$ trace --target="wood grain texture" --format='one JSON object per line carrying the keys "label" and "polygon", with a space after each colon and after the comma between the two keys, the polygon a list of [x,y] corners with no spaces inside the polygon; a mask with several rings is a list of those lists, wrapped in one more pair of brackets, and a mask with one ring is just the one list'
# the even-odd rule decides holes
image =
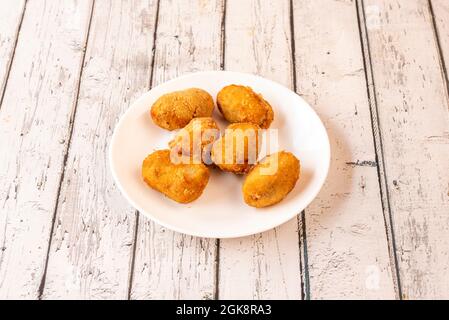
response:
{"label": "wood grain texture", "polygon": [[25,0],[12,1],[10,0],[0,0],[0,77],[0,102],[3,94],[9,72],[10,67],[14,53],[17,39],[25,8]]}
{"label": "wood grain texture", "polygon": [[97,0],[95,2],[81,82],[79,97],[64,177],[62,184],[49,258],[43,298],[50,299],[126,299],[128,294],[136,219],[136,212],[125,200],[114,183],[108,167],[108,148],[113,129],[119,117],[126,110],[130,103],[147,90],[151,72],[152,52],[156,13],[157,1],[153,0],[113,1]]}
{"label": "wood grain texture", "polygon": [[[296,218],[270,231],[243,238],[231,239],[224,239],[220,240],[219,281],[219,299],[302,299],[301,282],[299,241]],[[225,39],[225,69],[257,74],[279,82],[288,87],[293,88],[293,72],[289,7],[289,1],[246,1],[228,0],[226,8]]]}
{"label": "wood grain texture", "polygon": [[294,29],[298,92],[313,106],[323,121],[328,131],[331,144],[332,156],[330,171],[326,183],[318,196],[305,211],[307,242],[308,270],[310,277],[310,299],[356,298],[373,299],[381,298],[386,299],[396,298],[381,200],[371,122],[370,111],[359,32],[356,6],[354,1],[335,1],[325,0],[311,1],[303,0],[294,2]]}
{"label": "wood grain texture", "polygon": [[[188,236],[173,232],[148,220],[143,215],[139,219],[134,270],[131,292],[131,299],[212,299],[215,294],[216,243],[215,239],[206,239]],[[220,68],[221,53],[221,23],[223,7],[221,1],[160,1],[156,39],[156,47],[152,86],[188,72],[210,70],[216,70]]]}
{"label": "wood grain texture", "polygon": [[0,144],[3,151],[0,155],[0,298],[37,298],[45,265],[52,221],[70,128],[70,122],[76,100],[79,76],[91,11],[91,1],[44,1],[36,0],[27,2],[27,12],[32,14],[25,14],[9,78],[0,112]]}
{"label": "wood grain texture", "polygon": [[447,298],[449,291],[449,257],[448,253],[449,243],[449,176],[449,117],[446,91],[440,66],[438,52],[428,2],[423,0],[403,1],[393,1],[369,0],[364,2],[366,8],[370,7],[377,10],[377,23],[368,27],[368,36],[381,134],[386,174],[386,181],[396,242],[400,280],[404,299],[431,298]]}
{"label": "wood grain texture", "polygon": [[[449,106],[447,75],[449,59],[449,2],[445,0],[226,0],[139,0],[121,1],[93,0],[52,1],[48,0],[0,0],[0,147],[0,282],[0,299],[158,299],[251,299],[396,298],[414,299],[449,298]],[[226,69],[260,74],[297,90],[316,110],[328,129],[333,157],[327,182],[315,201],[305,210],[305,224],[295,219],[275,229],[249,237],[217,241],[181,235],[164,228],[136,213],[119,193],[109,173],[107,148],[115,123],[128,106],[150,87],[188,72],[220,69],[222,63]],[[226,22],[222,21],[226,6]]]}

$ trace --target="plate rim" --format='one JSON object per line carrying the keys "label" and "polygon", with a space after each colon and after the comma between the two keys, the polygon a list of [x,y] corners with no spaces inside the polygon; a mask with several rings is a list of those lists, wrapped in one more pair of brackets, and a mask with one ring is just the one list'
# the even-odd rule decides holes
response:
{"label": "plate rim", "polygon": [[[205,71],[190,72],[163,82],[143,93],[135,100],[131,103],[115,125],[112,135],[109,142],[108,153],[108,160],[109,166],[114,182],[122,195],[140,214],[168,229],[187,235],[204,238],[219,239],[235,238],[244,237],[270,230],[282,225],[296,217],[304,211],[316,197],[324,185],[328,177],[331,159],[331,149],[329,137],[326,127],[318,114],[312,106],[297,93],[291,89],[277,82],[255,74],[250,73],[222,70],[211,70]],[[247,232],[237,232],[232,235],[227,234],[211,233],[190,232],[169,223],[162,221],[149,212],[143,209],[130,197],[118,178],[115,168],[113,158],[113,149],[117,134],[118,128],[122,126],[124,121],[135,105],[145,98],[151,91],[157,88],[192,76],[201,75],[215,74],[218,73],[224,73],[233,76],[240,76],[248,77],[267,82],[275,86],[281,86],[297,96],[310,110],[317,117],[325,135],[326,148],[327,158],[325,170],[326,170],[319,187],[312,194],[309,201],[307,201],[303,208],[299,208],[297,212],[293,214],[287,219],[278,223],[273,224],[267,227],[263,226]]]}

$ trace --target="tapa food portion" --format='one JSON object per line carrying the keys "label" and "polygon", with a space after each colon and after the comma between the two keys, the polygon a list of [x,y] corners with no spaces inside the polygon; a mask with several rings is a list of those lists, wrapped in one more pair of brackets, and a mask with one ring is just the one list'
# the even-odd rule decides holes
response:
{"label": "tapa food portion", "polygon": [[193,163],[198,163],[202,162],[208,165],[212,163],[210,155],[213,143],[220,137],[220,131],[218,126],[214,119],[210,117],[199,117],[191,120],[188,125],[179,131],[169,143],[170,149],[176,153],[185,156],[189,156]]}
{"label": "tapa food portion", "polygon": [[259,151],[259,147],[260,141],[259,137],[260,131],[260,127],[251,123],[236,123],[228,126],[223,136],[214,143],[211,154],[212,160],[221,170],[231,172],[237,174],[243,174],[248,172],[252,165],[256,163]]}
{"label": "tapa food portion", "polygon": [[214,102],[212,96],[207,92],[201,89],[195,88],[190,88],[185,90],[176,91],[162,95],[151,107],[151,116],[155,124],[162,128],[169,130],[179,129],[185,127],[193,118],[200,117],[211,117],[214,107]]}
{"label": "tapa food portion", "polygon": [[208,182],[210,174],[208,169],[204,164],[176,163],[172,163],[170,156],[170,150],[159,150],[147,156],[143,162],[142,167],[142,175],[143,179],[148,186],[164,194],[171,199],[180,203],[188,203],[193,201],[200,197]]}
{"label": "tapa food portion", "polygon": [[251,87],[232,84],[221,89],[217,96],[217,105],[219,110],[223,115],[226,120],[232,123],[239,123],[248,122],[257,125],[263,129],[268,129],[274,118],[274,114],[271,106],[261,95],[254,92]]}
{"label": "tapa food portion", "polygon": [[242,190],[244,201],[249,205],[258,208],[270,206],[280,202],[292,191],[300,175],[300,161],[290,152],[281,151],[270,155],[261,160],[256,166],[254,166],[245,179]]}

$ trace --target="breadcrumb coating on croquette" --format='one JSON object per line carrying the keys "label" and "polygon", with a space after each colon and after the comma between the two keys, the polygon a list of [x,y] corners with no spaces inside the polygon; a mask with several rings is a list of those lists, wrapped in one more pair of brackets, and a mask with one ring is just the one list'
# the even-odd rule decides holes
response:
{"label": "breadcrumb coating on croquette", "polygon": [[281,151],[270,155],[261,160],[258,164],[251,169],[244,182],[242,187],[242,191],[244,200],[248,205],[258,208],[270,206],[280,202],[293,190],[300,175],[300,161],[290,152]]}
{"label": "breadcrumb coating on croquette", "polygon": [[258,125],[261,129],[268,129],[274,118],[274,114],[271,106],[261,95],[254,92],[251,87],[232,84],[224,87],[220,91],[217,95],[217,105],[219,110],[227,121],[234,123],[248,122]]}
{"label": "breadcrumb coating on croquette", "polygon": [[212,164],[210,157],[211,150],[213,143],[220,137],[220,131],[218,126],[214,119],[210,117],[199,117],[191,120],[187,126],[180,130],[168,144],[171,150],[176,149],[175,152],[186,156],[190,156],[192,160],[198,160],[208,165]]}
{"label": "breadcrumb coating on croquette", "polygon": [[173,130],[185,127],[193,118],[200,117],[211,117],[214,107],[214,102],[212,96],[207,92],[201,89],[195,88],[190,88],[185,90],[177,91],[165,94],[158,98],[151,108],[150,114],[155,124],[167,130]]}
{"label": "breadcrumb coating on croquette", "polygon": [[248,172],[255,163],[258,156],[260,141],[259,137],[260,131],[260,127],[251,123],[234,123],[227,127],[223,136],[214,143],[211,154],[212,160],[221,170],[231,172],[237,174],[244,174]]}
{"label": "breadcrumb coating on croquette", "polygon": [[143,162],[142,167],[142,177],[146,184],[152,188],[164,194],[169,198],[180,203],[188,203],[193,201],[200,197],[208,182],[210,174],[208,168],[203,164],[185,164],[181,163],[177,164],[172,163],[170,156],[170,150],[159,150],[147,156]]}

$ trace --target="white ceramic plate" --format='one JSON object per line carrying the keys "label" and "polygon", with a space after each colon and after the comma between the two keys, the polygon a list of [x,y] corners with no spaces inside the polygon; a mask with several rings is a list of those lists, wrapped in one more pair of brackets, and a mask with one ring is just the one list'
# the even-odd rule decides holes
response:
{"label": "white ceramic plate", "polygon": [[[275,227],[293,218],[305,208],[315,197],[324,183],[328,171],[330,159],[330,149],[328,137],[324,126],[315,112],[301,97],[282,85],[254,75],[234,72],[217,71],[190,74],[174,79],[158,86],[146,93],[133,104],[122,117],[115,129],[110,146],[110,164],[113,176],[118,186],[125,197],[140,213],[166,227],[179,232],[196,236],[218,238],[227,238],[244,236],[264,231]],[[144,158],[157,149],[167,149],[167,144],[175,133],[162,129],[154,124],[149,114],[150,107],[156,99],[165,93],[192,87],[197,87],[206,90],[215,98],[219,90],[229,84],[240,84],[252,87],[255,92],[261,93],[273,107],[275,118],[270,128],[278,129],[279,149],[289,151],[301,160],[301,176],[292,192],[281,202],[273,206],[261,209],[256,209],[245,204],[242,197],[241,188],[244,177],[212,169],[208,185],[200,198],[189,204],[179,204],[148,187],[141,178],[141,165]],[[215,107],[213,115],[223,130],[227,124]]]}

